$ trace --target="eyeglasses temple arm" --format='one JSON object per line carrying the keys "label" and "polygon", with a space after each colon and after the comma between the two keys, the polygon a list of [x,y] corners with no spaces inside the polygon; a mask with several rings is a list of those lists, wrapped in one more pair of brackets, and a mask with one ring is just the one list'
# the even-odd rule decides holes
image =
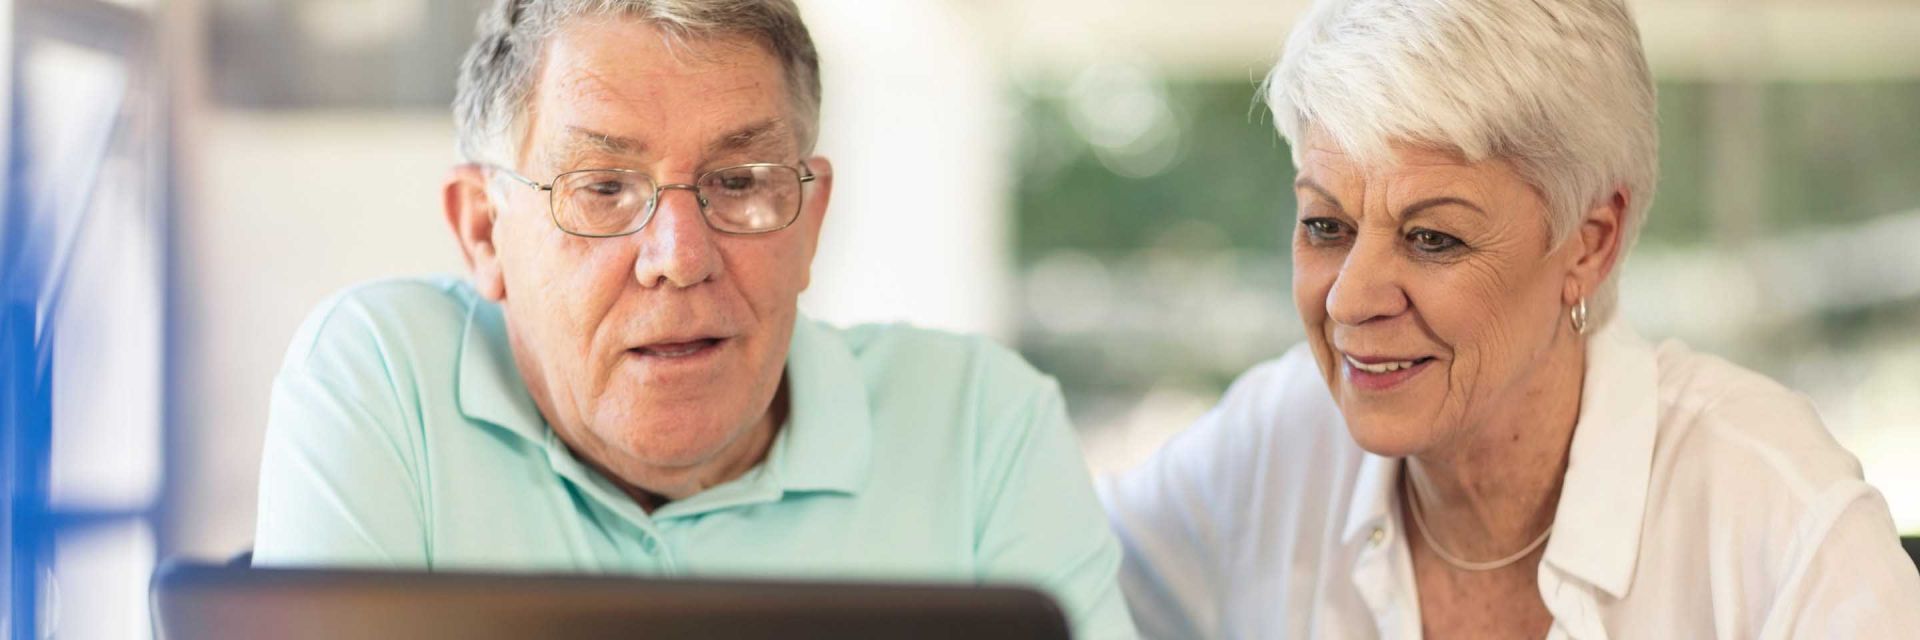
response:
{"label": "eyeglasses temple arm", "polygon": [[496,165],[489,164],[484,166],[492,170],[503,174],[513,180],[540,191],[552,191],[554,185],[548,184],[542,184],[524,176],[511,169]]}

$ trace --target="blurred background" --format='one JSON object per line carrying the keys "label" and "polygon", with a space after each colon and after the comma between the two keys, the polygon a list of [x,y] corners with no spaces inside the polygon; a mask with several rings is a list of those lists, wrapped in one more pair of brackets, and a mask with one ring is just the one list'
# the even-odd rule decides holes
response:
{"label": "blurred background", "polygon": [[[1,147],[5,148],[0,365],[5,365],[0,616],[11,637],[144,638],[147,576],[159,558],[230,556],[250,546],[258,456],[271,379],[295,326],[327,294],[364,279],[462,268],[438,207],[437,188],[454,159],[450,113],[454,70],[485,0],[0,0]],[[805,310],[835,323],[899,321],[996,336],[1060,379],[1095,473],[1125,469],[1204,412],[1238,373],[1302,338],[1289,293],[1290,159],[1254,92],[1304,1],[996,0],[801,0],[823,57],[826,98],[821,152],[835,158],[838,188]],[[1920,23],[1920,4],[1911,0],[1633,0],[1660,89],[1663,179],[1642,242],[1625,267],[1623,317],[1649,338],[1678,337],[1807,393],[1891,504],[1901,530],[1920,534],[1920,249]]]}

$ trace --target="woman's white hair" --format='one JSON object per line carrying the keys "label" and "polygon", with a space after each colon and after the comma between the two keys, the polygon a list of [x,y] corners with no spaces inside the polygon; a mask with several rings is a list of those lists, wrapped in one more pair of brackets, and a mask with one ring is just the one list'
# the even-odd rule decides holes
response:
{"label": "woman's white hair", "polygon": [[1291,142],[1296,167],[1309,130],[1369,165],[1388,159],[1390,144],[1405,143],[1456,151],[1470,161],[1501,159],[1511,164],[1544,198],[1555,244],[1569,238],[1586,212],[1622,189],[1628,195],[1620,259],[1604,284],[1590,295],[1588,304],[1597,324],[1609,320],[1616,306],[1619,265],[1637,237],[1654,192],[1657,173],[1657,119],[1654,90],[1637,29],[1623,0],[1319,0],[1292,32],[1281,59],[1266,80],[1263,92],[1281,134]]}

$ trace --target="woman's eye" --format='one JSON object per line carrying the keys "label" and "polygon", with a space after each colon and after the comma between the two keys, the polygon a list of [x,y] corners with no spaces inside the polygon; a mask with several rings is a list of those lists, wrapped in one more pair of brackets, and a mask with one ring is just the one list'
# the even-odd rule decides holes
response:
{"label": "woman's eye", "polygon": [[1463,246],[1460,240],[1448,234],[1425,229],[1417,229],[1407,234],[1407,238],[1414,248],[1424,253],[1441,253]]}
{"label": "woman's eye", "polygon": [[1346,233],[1344,224],[1336,220],[1325,218],[1313,218],[1301,221],[1304,232],[1310,241],[1316,243],[1327,243],[1340,241],[1345,237]]}

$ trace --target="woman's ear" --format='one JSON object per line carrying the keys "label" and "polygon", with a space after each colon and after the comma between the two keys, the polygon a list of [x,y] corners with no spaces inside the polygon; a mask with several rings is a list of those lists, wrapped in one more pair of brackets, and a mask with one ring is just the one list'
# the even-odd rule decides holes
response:
{"label": "woman's ear", "polygon": [[1618,189],[1607,199],[1588,210],[1579,223],[1572,249],[1576,251],[1563,295],[1564,303],[1570,306],[1582,299],[1591,296],[1607,278],[1615,267],[1624,241],[1626,216],[1634,195],[1623,187]]}
{"label": "woman's ear", "polygon": [[489,173],[486,168],[476,164],[463,164],[455,167],[443,186],[443,203],[446,219],[462,252],[473,286],[486,299],[498,302],[505,298],[506,290],[494,241],[494,232],[497,209],[487,189]]}

